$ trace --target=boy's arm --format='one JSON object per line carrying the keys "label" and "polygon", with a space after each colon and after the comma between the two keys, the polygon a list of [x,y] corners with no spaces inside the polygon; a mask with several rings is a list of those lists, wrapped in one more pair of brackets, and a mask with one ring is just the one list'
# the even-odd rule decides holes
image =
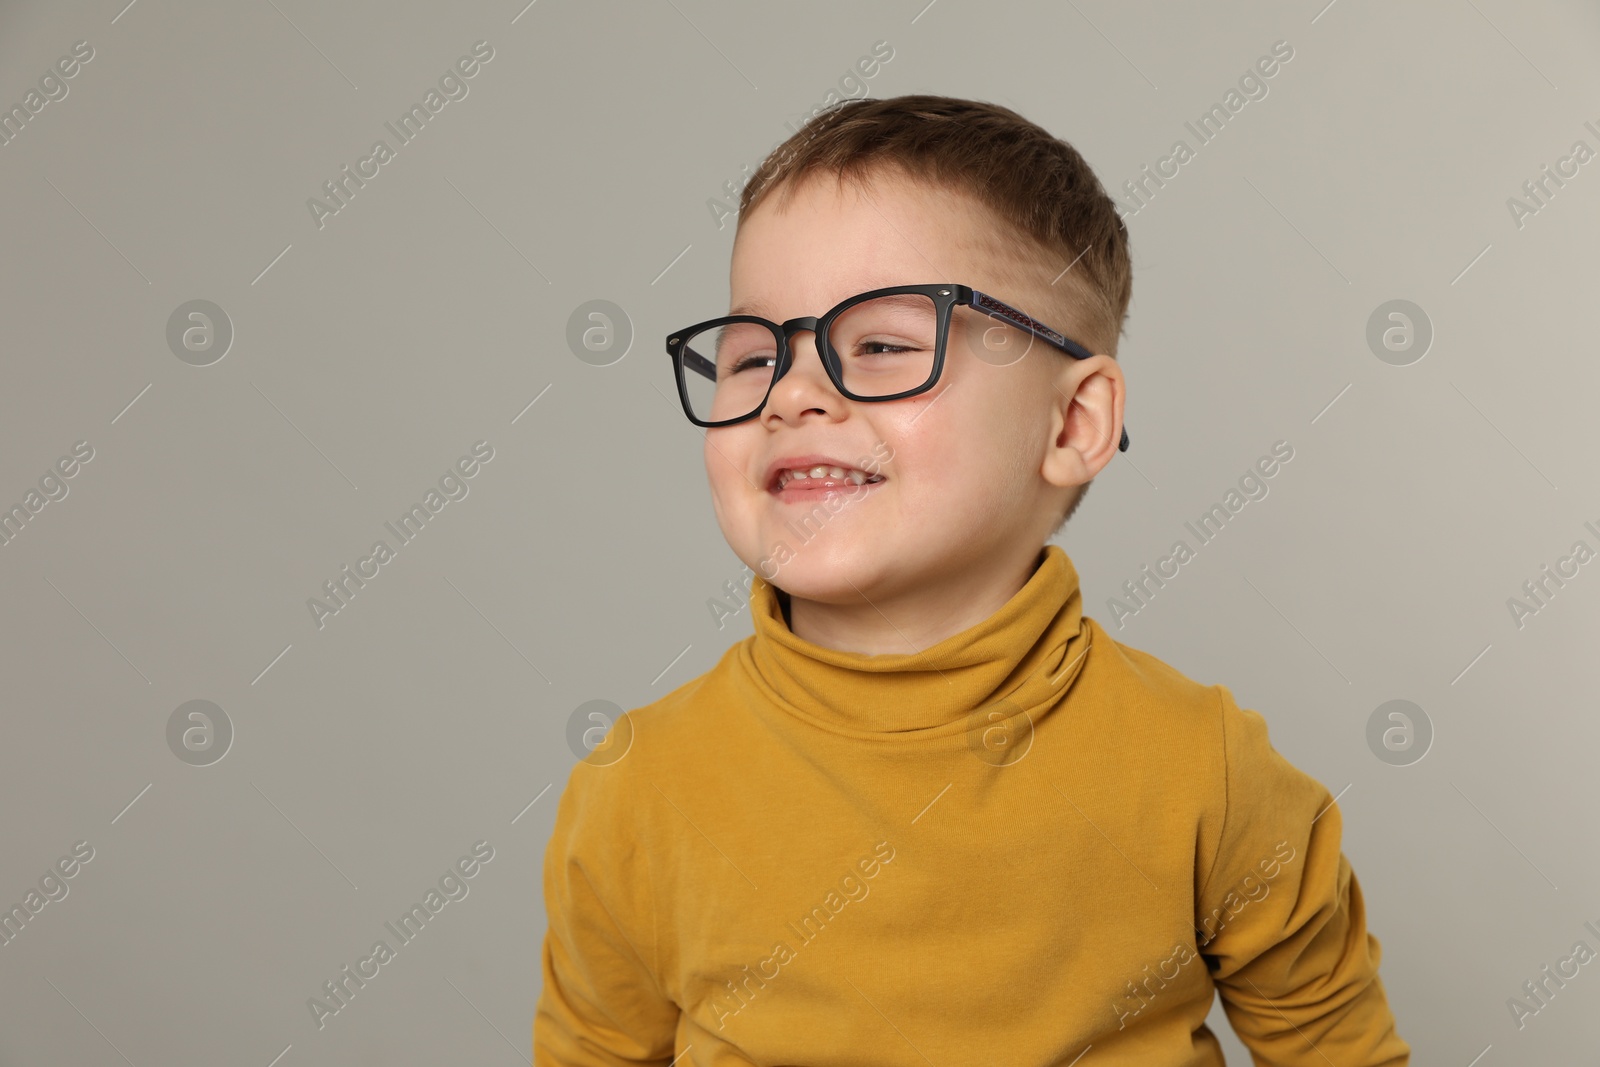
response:
{"label": "boy's arm", "polygon": [[620,773],[617,768],[578,765],[563,793],[544,858],[543,885],[548,924],[542,947],[542,988],[533,1022],[533,1067],[614,1067],[671,1063],[680,1009],[663,992],[653,973],[655,909],[649,859],[644,845],[620,816],[626,805],[597,776]]}
{"label": "boy's arm", "polygon": [[1367,930],[1361,888],[1341,847],[1341,815],[1325,786],[1289,763],[1269,742],[1265,720],[1257,712],[1239,708],[1225,686],[1219,686],[1226,781],[1225,813],[1215,858],[1197,896],[1196,939],[1220,993],[1225,1014],[1257,1066],[1409,1067],[1410,1047],[1397,1033],[1378,970],[1382,946]]}

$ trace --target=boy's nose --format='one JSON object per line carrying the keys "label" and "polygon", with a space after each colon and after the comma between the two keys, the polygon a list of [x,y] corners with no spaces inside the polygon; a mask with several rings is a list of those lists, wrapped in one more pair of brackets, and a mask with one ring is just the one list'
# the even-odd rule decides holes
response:
{"label": "boy's nose", "polygon": [[783,414],[792,412],[797,393],[808,409],[820,399],[830,404],[843,399],[828,376],[819,348],[815,331],[817,320],[813,317],[790,320],[782,324],[789,348],[790,362],[783,374],[773,382],[767,408],[778,407]]}

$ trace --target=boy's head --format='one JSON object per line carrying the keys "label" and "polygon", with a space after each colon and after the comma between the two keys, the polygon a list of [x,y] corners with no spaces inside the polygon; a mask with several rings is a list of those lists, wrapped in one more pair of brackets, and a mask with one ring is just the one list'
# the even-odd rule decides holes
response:
{"label": "boy's head", "polygon": [[[758,314],[779,323],[798,316],[818,316],[845,299],[874,288],[925,283],[959,283],[992,295],[1097,354],[1081,361],[967,306],[953,308],[943,369],[932,390],[881,403],[848,400],[830,382],[809,330],[791,335],[793,362],[755,418],[706,431],[705,459],[719,525],[740,558],[792,597],[843,605],[906,596],[933,577],[970,576],[976,592],[985,577],[1013,580],[1072,513],[1093,478],[1118,450],[1125,386],[1114,356],[1132,290],[1127,231],[1101,184],[1076,149],[1006,108],[981,102],[916,95],[850,101],[817,116],[771,153],[744,189],[732,256],[730,314]],[[884,479],[834,496],[773,492],[768,468],[780,458],[821,454]]]}

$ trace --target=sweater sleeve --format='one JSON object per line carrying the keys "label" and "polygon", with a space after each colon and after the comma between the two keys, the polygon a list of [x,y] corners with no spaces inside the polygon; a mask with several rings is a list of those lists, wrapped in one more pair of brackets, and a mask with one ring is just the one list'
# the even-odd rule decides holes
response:
{"label": "sweater sleeve", "polygon": [[542,950],[542,987],[533,1022],[533,1067],[618,1067],[622,1065],[668,1065],[672,1060],[679,1009],[663,991],[653,972],[655,913],[654,889],[646,843],[624,817],[631,807],[615,788],[621,768],[577,764],[561,797],[544,858],[543,885],[547,924]]}
{"label": "sweater sleeve", "polygon": [[1345,1067],[1409,1067],[1410,1046],[1398,1035],[1378,971],[1382,946],[1367,930],[1361,888],[1341,847],[1341,814],[1330,793],[1321,783],[1292,765],[1270,745],[1265,719],[1256,711],[1238,708],[1230,691],[1219,684],[1226,801],[1218,848],[1197,899],[1196,940],[1218,989],[1227,1018],[1257,1067],[1323,1067],[1330,1062]]}

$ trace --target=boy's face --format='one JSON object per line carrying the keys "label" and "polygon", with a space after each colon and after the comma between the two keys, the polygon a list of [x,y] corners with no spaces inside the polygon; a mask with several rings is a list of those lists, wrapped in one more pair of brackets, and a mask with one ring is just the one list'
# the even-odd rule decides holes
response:
{"label": "boy's face", "polygon": [[[886,403],[844,399],[828,378],[809,331],[792,335],[793,361],[759,415],[743,423],[706,430],[704,454],[716,519],[739,559],[796,598],[842,605],[917,595],[920,590],[985,573],[1011,576],[1035,559],[1071,488],[1086,481],[1108,461],[1115,447],[1085,463],[1077,451],[1059,445],[1077,437],[1063,429],[1075,391],[1094,366],[1110,365],[1120,406],[1120,372],[1107,356],[1081,362],[1013,330],[1006,355],[996,355],[979,339],[999,322],[961,305],[954,309],[943,372],[931,391]],[[1031,269],[1006,256],[1006,242],[988,209],[952,190],[932,188],[880,170],[867,192],[848,182],[839,189],[832,174],[807,177],[781,212],[771,198],[741,219],[732,256],[730,307],[779,322],[795,316],[818,315],[850,296],[879,287],[933,282],[962,283],[987,291],[1072,336],[1072,325],[1049,311],[1049,276],[1022,287],[998,275],[997,262],[1020,274]],[[831,510],[822,499],[830,490],[780,494],[769,489],[768,466],[782,457],[821,454],[884,478],[880,483],[839,490]],[[1107,411],[1090,413],[1113,438]]]}

